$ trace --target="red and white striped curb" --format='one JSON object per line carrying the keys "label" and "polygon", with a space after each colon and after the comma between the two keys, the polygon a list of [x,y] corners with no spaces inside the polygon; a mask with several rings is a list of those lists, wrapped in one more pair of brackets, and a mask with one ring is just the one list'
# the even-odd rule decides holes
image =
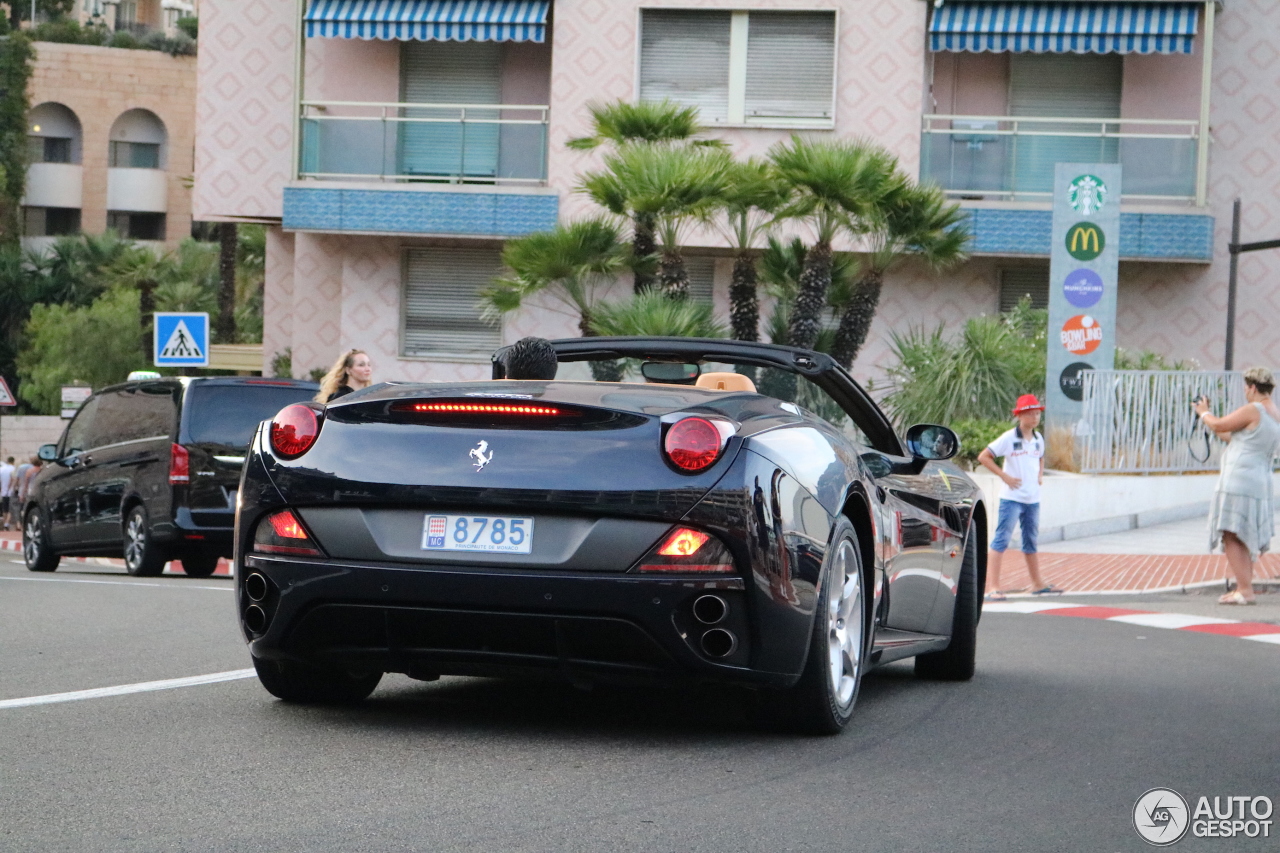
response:
{"label": "red and white striped curb", "polygon": [[[85,564],[124,568],[123,560],[110,558],[94,557],[82,557],[64,556],[61,560]],[[22,552],[22,541],[17,539],[0,538],[0,550]],[[230,563],[225,559],[220,559],[213,576],[232,577]],[[178,561],[172,561],[165,564],[164,573],[168,574],[181,575],[185,574]]]}
{"label": "red and white striped curb", "polygon": [[1084,606],[1066,603],[1055,603],[1039,601],[984,602],[983,612],[1032,614],[1043,613],[1050,615],[1090,618],[1154,628],[1192,631],[1233,637],[1280,645],[1280,625],[1184,614],[1099,606]]}

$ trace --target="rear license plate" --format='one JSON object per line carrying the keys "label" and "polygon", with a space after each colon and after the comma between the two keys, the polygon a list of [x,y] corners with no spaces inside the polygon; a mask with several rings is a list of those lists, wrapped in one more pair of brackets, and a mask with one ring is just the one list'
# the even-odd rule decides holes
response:
{"label": "rear license plate", "polygon": [[427,515],[424,520],[422,550],[526,554],[531,554],[534,518],[461,515]]}

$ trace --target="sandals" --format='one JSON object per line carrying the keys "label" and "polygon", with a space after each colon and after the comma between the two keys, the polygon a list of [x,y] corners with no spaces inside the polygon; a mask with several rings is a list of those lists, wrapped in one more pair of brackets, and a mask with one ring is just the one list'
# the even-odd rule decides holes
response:
{"label": "sandals", "polygon": [[1006,601],[1007,597],[1005,593],[1000,591],[995,591],[985,595],[983,600],[990,602],[997,602]]}
{"label": "sandals", "polygon": [[1238,591],[1234,591],[1221,596],[1218,600],[1218,604],[1223,605],[1235,605],[1239,606],[1256,605],[1256,600],[1252,598],[1246,598],[1243,594]]}
{"label": "sandals", "polygon": [[1031,595],[1059,594],[1063,593],[1064,590],[1053,585],[1052,583],[1042,588],[1038,589],[1032,591]]}

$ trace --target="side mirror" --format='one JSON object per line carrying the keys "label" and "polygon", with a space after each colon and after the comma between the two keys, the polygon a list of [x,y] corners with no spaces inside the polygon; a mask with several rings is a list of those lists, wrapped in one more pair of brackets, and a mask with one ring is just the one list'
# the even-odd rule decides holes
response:
{"label": "side mirror", "polygon": [[58,460],[57,444],[45,444],[40,447],[37,454],[39,459],[46,462],[53,462]]}
{"label": "side mirror", "polygon": [[906,435],[906,445],[911,456],[925,460],[944,460],[952,458],[958,452],[960,445],[959,439],[955,432],[944,426],[925,424],[918,424],[909,428]]}

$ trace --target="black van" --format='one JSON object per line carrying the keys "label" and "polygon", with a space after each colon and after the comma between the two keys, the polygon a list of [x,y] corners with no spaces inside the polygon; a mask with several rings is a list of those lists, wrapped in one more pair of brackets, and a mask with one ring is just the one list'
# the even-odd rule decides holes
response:
{"label": "black van", "polygon": [[130,575],[158,575],[170,559],[180,559],[187,575],[206,578],[215,571],[219,557],[231,557],[236,496],[246,450],[260,422],[272,417],[287,405],[311,399],[319,388],[313,383],[282,379],[235,377],[184,378],[139,380],[105,388],[86,400],[57,443],[40,447],[39,455],[46,463],[33,483],[22,511],[24,556],[30,571],[54,571],[62,555],[123,556]]}

